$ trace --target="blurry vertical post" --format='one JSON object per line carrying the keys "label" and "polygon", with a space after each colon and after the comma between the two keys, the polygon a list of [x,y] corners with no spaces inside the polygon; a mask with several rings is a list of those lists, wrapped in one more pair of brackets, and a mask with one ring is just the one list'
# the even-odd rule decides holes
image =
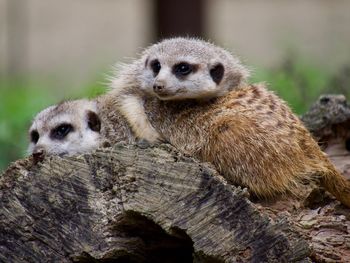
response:
{"label": "blurry vertical post", "polygon": [[23,77],[25,71],[27,66],[28,52],[28,27],[29,29],[28,20],[28,0],[7,0],[6,4],[7,6],[7,52],[7,59],[6,66],[8,78],[19,77]]}
{"label": "blurry vertical post", "polygon": [[157,40],[169,37],[179,36],[204,37],[204,0],[179,0],[175,1],[171,0],[154,0],[155,16],[155,20],[156,36]]}

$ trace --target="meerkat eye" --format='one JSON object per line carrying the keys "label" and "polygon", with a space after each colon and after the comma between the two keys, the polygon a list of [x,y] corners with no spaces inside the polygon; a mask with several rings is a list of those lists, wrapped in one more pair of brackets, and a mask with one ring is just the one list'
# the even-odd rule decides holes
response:
{"label": "meerkat eye", "polygon": [[157,60],[153,60],[150,64],[151,68],[155,75],[157,75],[159,72],[161,68],[161,65],[159,61]]}
{"label": "meerkat eye", "polygon": [[38,132],[35,130],[33,130],[30,134],[31,141],[35,144],[38,142],[39,138],[40,137]]}
{"label": "meerkat eye", "polygon": [[61,124],[51,131],[50,137],[53,139],[61,140],[65,138],[72,130],[73,132],[73,126],[70,124]]}
{"label": "meerkat eye", "polygon": [[174,66],[173,70],[175,74],[175,75],[180,76],[185,76],[189,74],[193,71],[193,65],[190,64],[185,62],[183,62]]}

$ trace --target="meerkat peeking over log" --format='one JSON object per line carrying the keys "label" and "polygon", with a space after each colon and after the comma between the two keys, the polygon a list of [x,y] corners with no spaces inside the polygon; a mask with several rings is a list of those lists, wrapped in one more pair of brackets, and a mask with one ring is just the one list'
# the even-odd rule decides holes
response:
{"label": "meerkat peeking over log", "polygon": [[108,94],[116,100],[117,108],[127,121],[137,137],[152,142],[166,140],[178,149],[203,161],[212,163],[229,182],[247,187],[255,195],[262,198],[274,197],[279,194],[290,194],[298,196],[300,186],[306,181],[320,180],[323,186],[345,205],[350,207],[350,186],[330,162],[298,118],[294,115],[285,102],[262,85],[249,85],[244,82],[249,73],[230,53],[216,46],[200,40],[187,38],[175,38],[165,40],[146,49],[138,60],[131,64],[123,66],[118,76],[112,80],[112,89]]}
{"label": "meerkat peeking over log", "polygon": [[89,152],[101,146],[108,145],[121,141],[125,141],[129,143],[134,142],[134,136],[126,121],[116,109],[115,100],[109,96],[101,96],[94,100],[89,100],[83,99],[79,100],[65,101],[57,105],[51,106],[38,113],[34,119],[29,130],[29,142],[28,153],[37,156],[48,154],[70,155]]}
{"label": "meerkat peeking over log", "polygon": [[51,154],[72,154],[85,152],[93,149],[99,146],[101,124],[100,120],[96,113],[97,109],[97,106],[95,102],[86,100],[78,100],[74,101],[66,101],[43,110],[35,117],[29,131],[30,142],[27,153],[36,155]]}

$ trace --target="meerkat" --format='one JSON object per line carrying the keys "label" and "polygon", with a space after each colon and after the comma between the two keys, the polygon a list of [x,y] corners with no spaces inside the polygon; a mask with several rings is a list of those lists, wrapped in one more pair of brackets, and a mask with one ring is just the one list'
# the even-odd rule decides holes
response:
{"label": "meerkat", "polygon": [[100,137],[101,123],[99,118],[96,113],[97,109],[97,106],[95,102],[86,100],[78,100],[74,101],[66,101],[56,105],[48,107],[42,111],[35,117],[29,130],[29,135],[30,143],[28,149],[28,153],[37,155],[46,154],[67,154],[69,155],[84,152],[97,147],[100,142]]}
{"label": "meerkat", "polygon": [[120,71],[121,78],[114,78],[111,85],[113,89],[111,92],[118,102],[118,108],[121,113],[129,122],[136,136],[152,143],[162,139],[158,133],[149,122],[143,107],[144,96],[155,96],[162,100],[178,100],[189,99],[208,100],[212,98],[223,96],[233,89],[243,85],[249,75],[249,71],[245,68],[237,58],[224,49],[208,42],[202,40],[191,38],[170,38],[162,41],[147,48],[138,60],[131,64],[121,67]]}
{"label": "meerkat", "polygon": [[[211,45],[205,45],[202,49],[195,46],[196,40],[179,38],[167,40],[146,50],[140,59],[123,69],[120,74],[112,83],[113,90],[108,94],[117,100],[117,106],[134,131],[136,136],[150,140],[162,138],[183,152],[206,162],[212,163],[223,176],[231,183],[246,187],[259,198],[270,198],[286,193],[298,196],[300,187],[306,181],[320,180],[323,186],[345,205],[350,207],[350,185],[331,163],[299,119],[295,116],[285,102],[262,85],[251,85],[245,84],[246,71],[235,64],[226,63],[221,56],[212,57],[213,52],[209,52]],[[216,58],[215,65],[220,64],[225,68],[219,74],[211,72],[210,61]],[[217,90],[208,96],[206,91],[200,92],[202,86],[205,91],[213,87]],[[146,129],[151,128],[145,134],[137,130],[142,127]],[[239,75],[234,78],[229,76],[233,73]]]}
{"label": "meerkat", "polygon": [[65,101],[57,105],[51,106],[38,113],[34,119],[29,130],[29,142],[28,153],[38,157],[44,155],[56,154],[57,155],[70,155],[89,152],[99,147],[113,144],[120,141],[133,142],[135,137],[124,119],[115,109],[114,100],[108,96],[102,96],[92,100],[83,99],[79,100]]}

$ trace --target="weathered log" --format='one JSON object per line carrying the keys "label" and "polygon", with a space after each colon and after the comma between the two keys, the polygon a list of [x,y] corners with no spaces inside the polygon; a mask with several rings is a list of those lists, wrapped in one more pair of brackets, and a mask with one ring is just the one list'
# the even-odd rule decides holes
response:
{"label": "weathered log", "polygon": [[331,135],[336,136],[336,135],[332,129],[336,125],[342,125],[350,120],[350,108],[344,95],[321,95],[315,103],[311,107],[308,112],[303,115],[301,119],[302,119],[309,131],[315,135],[315,137],[320,138]]}
{"label": "weathered log", "polygon": [[113,149],[101,149],[94,153],[73,157],[65,157],[53,156],[45,159],[42,163],[32,166],[30,159],[15,163],[0,177],[0,261],[7,262],[202,262],[307,262],[310,251],[307,243],[289,223],[285,216],[278,216],[272,220],[257,209],[246,197],[246,191],[227,184],[209,165],[199,163],[178,153],[171,146],[162,145],[158,147],[141,147],[134,145],[117,144]]}
{"label": "weathered log", "polygon": [[340,171],[350,180],[350,106],[344,95],[322,95],[312,106],[308,112],[301,117],[307,127],[318,141],[323,149],[328,155],[331,160]]}

